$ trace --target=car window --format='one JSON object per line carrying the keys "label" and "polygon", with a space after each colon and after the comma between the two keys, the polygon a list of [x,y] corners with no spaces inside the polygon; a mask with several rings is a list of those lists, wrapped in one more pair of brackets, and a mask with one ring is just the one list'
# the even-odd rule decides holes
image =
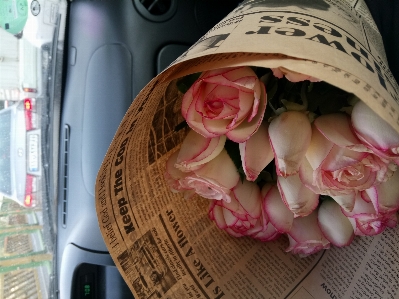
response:
{"label": "car window", "polygon": [[11,194],[11,178],[10,171],[11,173],[10,148],[10,137],[11,131],[10,133],[11,125],[11,111],[5,111],[5,113],[0,113],[0,192],[4,194]]}
{"label": "car window", "polygon": [[56,265],[56,182],[58,178],[57,169],[58,154],[59,108],[63,59],[63,47],[67,2],[63,0],[0,0],[0,279],[1,283],[0,298],[57,298]]}

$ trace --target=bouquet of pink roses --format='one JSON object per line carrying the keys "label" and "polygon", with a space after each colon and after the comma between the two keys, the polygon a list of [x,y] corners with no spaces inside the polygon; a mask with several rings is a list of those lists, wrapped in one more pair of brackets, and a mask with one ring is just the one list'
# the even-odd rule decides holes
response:
{"label": "bouquet of pink roses", "polygon": [[167,160],[165,176],[167,182],[173,192],[182,192],[187,199],[196,194],[210,200],[209,216],[219,228],[236,237],[247,236],[263,241],[274,240],[285,233],[289,240],[288,251],[304,256],[329,248],[330,244],[340,247],[349,245],[355,235],[375,235],[397,224],[397,212],[399,208],[399,172],[395,171],[399,163],[399,134],[386,122],[374,113],[368,106],[353,95],[312,77],[282,68],[271,69],[244,67],[234,67],[207,71],[185,77],[178,82],[179,89],[184,92],[181,111],[190,129],[179,150]]}

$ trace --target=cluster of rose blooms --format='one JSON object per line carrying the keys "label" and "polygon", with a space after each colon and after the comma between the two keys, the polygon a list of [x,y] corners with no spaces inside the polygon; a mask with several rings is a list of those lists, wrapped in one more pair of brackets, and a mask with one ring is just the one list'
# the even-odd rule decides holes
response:
{"label": "cluster of rose blooms", "polygon": [[[183,96],[182,114],[191,129],[181,146],[167,161],[165,177],[173,192],[183,192],[186,199],[196,194],[211,200],[208,215],[219,228],[236,237],[247,236],[263,241],[273,240],[282,234],[287,234],[289,241],[288,251],[305,256],[329,248],[330,244],[340,247],[350,244],[355,235],[373,235],[381,233],[386,227],[394,227],[397,223],[397,212],[399,208],[399,171],[395,172],[399,159],[399,134],[360,100],[355,104],[351,114],[337,113],[322,115],[311,122],[307,111],[287,110],[274,117],[270,122],[263,119],[267,103],[265,86],[250,67],[239,67],[205,71]],[[242,165],[246,178],[241,180],[236,167],[225,148],[226,138],[238,144]],[[270,163],[275,163],[277,178],[276,182],[269,182],[260,187],[254,182],[262,170]],[[283,75],[292,82],[317,79],[281,68],[273,69],[273,75],[281,79]]]}

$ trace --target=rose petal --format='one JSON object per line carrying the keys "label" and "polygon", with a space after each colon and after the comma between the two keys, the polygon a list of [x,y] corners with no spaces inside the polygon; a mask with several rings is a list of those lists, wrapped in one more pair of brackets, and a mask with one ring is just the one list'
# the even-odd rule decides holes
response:
{"label": "rose petal", "polygon": [[352,131],[350,123],[350,118],[346,114],[340,113],[336,113],[332,114],[328,114],[322,115],[315,120],[314,123],[315,127],[330,141],[336,145],[340,147],[344,147],[350,149],[354,151],[368,151],[366,146],[364,146]]}
{"label": "rose petal", "polygon": [[194,171],[195,174],[200,177],[205,177],[209,179],[218,182],[222,186],[227,189],[231,189],[238,183],[239,179],[239,175],[237,170],[233,162],[224,148],[217,157],[216,157],[199,169]]}
{"label": "rose petal", "polygon": [[258,110],[256,116],[249,121],[244,121],[238,126],[234,129],[225,134],[231,140],[238,143],[244,142],[250,138],[256,131],[262,122],[267,103],[267,96],[264,84],[260,82],[261,88],[261,93]]}
{"label": "rose petal", "polygon": [[183,142],[181,148],[177,157],[175,167],[185,172],[194,170],[203,164],[208,162],[214,158],[223,150],[226,139],[224,135],[213,138],[206,138],[192,130],[190,130]]}
{"label": "rose petal", "polygon": [[249,67],[246,66],[242,67],[231,67],[213,70],[205,72],[200,76],[200,79],[203,78],[204,82],[209,83],[220,85],[233,87],[243,91],[248,91],[252,90],[254,85],[257,78],[256,73]]}
{"label": "rose petal", "polygon": [[354,208],[350,212],[348,211],[342,210],[343,214],[348,217],[352,218],[356,218],[361,217],[364,215],[372,214],[376,214],[376,210],[371,202],[367,202],[363,200],[360,193],[356,194],[356,195]]}
{"label": "rose petal", "polygon": [[318,169],[321,164],[325,159],[328,155],[333,147],[334,147],[334,143],[330,141],[314,126],[312,126],[311,140],[306,153],[306,158],[313,170]]}
{"label": "rose petal", "polygon": [[241,205],[246,212],[253,218],[259,218],[261,214],[261,195],[259,187],[255,183],[244,180],[243,182],[238,182],[236,186],[234,187],[232,191],[235,197]]}
{"label": "rose petal", "polygon": [[307,158],[305,156],[305,158],[301,164],[299,172],[299,176],[302,183],[308,188],[316,194],[322,194],[322,192],[319,187],[313,184],[313,170]]}
{"label": "rose petal", "polygon": [[324,171],[334,171],[339,170],[344,168],[358,163],[368,156],[368,153],[363,152],[359,152],[336,146],[334,146],[329,153],[329,155],[322,162],[321,166]]}
{"label": "rose petal", "polygon": [[283,67],[278,67],[280,68],[273,68],[271,69],[273,73],[274,76],[281,79],[285,74],[286,79],[292,82],[298,82],[308,80],[312,82],[320,82],[321,80],[311,76],[289,70]]}
{"label": "rose petal", "polygon": [[366,190],[365,191],[371,200],[377,212],[382,213],[392,212],[396,212],[399,208],[399,171],[396,171],[392,177],[388,181],[378,185]]}
{"label": "rose petal", "polygon": [[183,172],[176,168],[174,166],[175,163],[179,152],[175,151],[169,158],[166,163],[166,169],[164,175],[165,180],[172,192],[176,193],[183,192],[185,200],[191,198],[194,194],[194,192],[190,189],[192,188],[186,188],[179,183],[188,175],[192,175],[194,173],[191,173]]}
{"label": "rose petal", "polygon": [[309,215],[305,217],[298,217],[293,220],[293,224],[291,229],[288,234],[294,239],[298,242],[304,242],[312,240],[316,242],[320,242],[327,245],[328,241],[324,237],[318,225],[317,215],[317,211],[315,211]]}
{"label": "rose petal", "polygon": [[176,161],[179,154],[179,151],[176,151],[170,156],[166,163],[166,171],[173,179],[177,180],[185,177],[188,174],[185,172],[183,172],[175,167]]}
{"label": "rose petal", "polygon": [[311,133],[312,135],[311,126],[309,120],[305,114],[297,111],[288,111],[283,113],[279,116],[272,120],[269,126],[269,138],[274,152],[277,174],[284,177],[298,173],[300,165],[305,156],[307,150],[311,140]]}
{"label": "rose petal", "polygon": [[281,70],[280,68],[273,68],[271,69],[272,71],[274,76],[280,79],[282,79],[284,75],[284,74]]}
{"label": "rose petal", "polygon": [[307,216],[315,210],[318,205],[319,201],[319,195],[315,193],[304,185],[300,179],[299,174],[297,174],[285,178],[280,176],[278,177],[277,181],[277,185],[280,192],[282,198],[284,202],[290,210],[294,213],[295,217],[302,216]]}
{"label": "rose petal", "polygon": [[273,160],[274,156],[269,140],[268,131],[268,124],[261,124],[259,128],[255,134],[251,136],[248,140],[244,142],[239,144],[240,154],[243,167],[244,171],[246,175],[246,179],[250,181],[255,181],[262,170]]}
{"label": "rose petal", "polygon": [[394,130],[391,125],[390,125],[378,115],[362,101],[359,101],[353,108],[352,112],[351,117],[352,124],[357,134],[363,138],[370,144],[377,149],[384,151],[390,149],[399,147],[399,133]]}
{"label": "rose petal", "polygon": [[253,238],[260,240],[260,241],[265,242],[272,241],[278,238],[281,234],[270,222],[268,225],[266,225],[264,229],[256,234],[251,236]]}
{"label": "rose petal", "polygon": [[350,212],[353,210],[355,203],[356,196],[355,192],[353,192],[349,194],[345,194],[335,195],[331,196],[345,211]]}
{"label": "rose petal", "polygon": [[224,209],[220,206],[216,205],[215,204],[211,210],[211,219],[214,220],[219,229],[223,229],[227,228],[227,225],[224,216],[223,211]]}
{"label": "rose petal", "polygon": [[352,241],[354,237],[354,231],[350,221],[348,219],[342,212],[339,205],[333,200],[324,200],[321,204],[318,211],[318,222],[321,230],[326,239],[334,245],[338,247],[348,246]]}
{"label": "rose petal", "polygon": [[263,188],[267,188],[269,190],[263,198],[263,207],[264,211],[267,215],[269,220],[272,224],[278,231],[282,233],[290,231],[293,223],[294,215],[287,207],[283,202],[280,194],[276,185],[270,188],[267,186]]}
{"label": "rose petal", "polygon": [[231,193],[230,189],[220,185],[217,181],[205,177],[203,178],[198,176],[193,173],[178,181],[183,189],[194,190],[199,196],[209,199],[222,200],[230,203],[231,199],[230,193]]}
{"label": "rose petal", "polygon": [[203,119],[200,114],[197,113],[195,106],[196,101],[194,101],[193,96],[193,89],[189,89],[184,95],[183,97],[182,106],[182,113],[183,117],[187,120],[191,120],[186,122],[190,127],[191,128],[198,133],[207,138],[211,138],[219,136],[217,135],[209,132],[205,127],[203,123]]}

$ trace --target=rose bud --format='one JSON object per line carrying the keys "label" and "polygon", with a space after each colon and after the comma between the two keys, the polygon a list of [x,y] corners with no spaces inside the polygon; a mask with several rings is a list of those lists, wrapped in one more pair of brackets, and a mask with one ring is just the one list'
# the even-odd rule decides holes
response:
{"label": "rose bud", "polygon": [[257,132],[253,135],[246,141],[239,144],[240,154],[243,167],[246,177],[247,181],[255,181],[259,175],[262,170],[272,161],[274,157],[272,149],[270,144],[268,130],[268,124],[262,123],[259,128]]}
{"label": "rose bud", "polygon": [[291,71],[285,68],[281,67],[277,68],[273,68],[271,69],[273,73],[274,76],[280,79],[284,77],[285,75],[286,79],[292,82],[298,82],[308,80],[312,82],[318,82],[322,81],[318,79],[311,76],[310,76],[293,71]]}
{"label": "rose bud", "polygon": [[313,212],[317,208],[319,201],[319,195],[315,193],[304,185],[301,180],[299,174],[297,174],[285,178],[279,176],[277,180],[277,185],[283,201],[287,207],[291,210],[295,217],[302,216],[300,217],[306,216]]}
{"label": "rose bud", "polygon": [[210,138],[225,135],[231,140],[239,143],[246,141],[249,137],[255,133],[262,121],[267,102],[266,93],[264,85],[250,67],[236,67],[213,70],[202,73],[198,80],[194,83],[184,95],[182,102],[182,114],[191,128],[205,137]]}
{"label": "rose bud", "polygon": [[213,138],[206,138],[192,130],[190,130],[183,142],[181,148],[177,157],[175,167],[179,169],[184,172],[189,172],[199,168],[204,164],[208,162],[214,158],[223,150],[226,139],[226,136],[220,136]]}
{"label": "rose bud", "polygon": [[353,127],[357,136],[374,152],[381,157],[393,160],[397,164],[399,165],[399,133],[394,130],[391,125],[384,120],[363,102],[359,100],[352,109],[351,119]]}
{"label": "rose bud", "polygon": [[367,235],[370,236],[379,234],[384,231],[387,226],[392,228],[396,226],[398,221],[397,217],[396,212],[378,213],[375,209],[372,203],[362,198],[361,193],[356,195],[355,206],[351,212],[342,211],[345,216],[347,216],[353,227],[355,235],[359,235],[363,236]]}
{"label": "rose bud", "polygon": [[293,224],[291,229],[288,235],[289,242],[289,246],[286,250],[286,252],[291,252],[295,254],[299,254],[301,257],[305,257],[311,254],[317,253],[321,250],[330,248],[330,244],[328,240],[324,237],[320,228],[317,221],[317,211],[315,211],[309,215],[305,217],[298,217],[293,220]]}
{"label": "rose bud", "polygon": [[311,140],[311,126],[308,118],[304,113],[296,111],[287,111],[272,120],[269,126],[269,135],[270,141],[274,154],[277,174],[284,177],[298,173],[301,162],[302,163]]}
{"label": "rose bud", "polygon": [[236,186],[239,180],[239,175],[233,162],[224,148],[220,154],[197,170],[195,170],[190,174],[179,180],[180,185],[186,190],[188,189],[192,189],[199,195],[205,198],[218,200],[222,200],[229,203],[231,199],[231,189]]}
{"label": "rose bud", "polygon": [[294,218],[294,214],[290,211],[284,203],[279,192],[278,188],[274,185],[267,184],[262,187],[261,194],[263,199],[263,203],[262,205],[264,213],[266,214],[270,222],[277,231],[281,233],[285,233],[290,231],[291,229]]}
{"label": "rose bud", "polygon": [[327,200],[323,200],[318,210],[318,222],[321,230],[323,234],[330,243],[338,247],[348,246],[352,241],[354,237],[354,231],[350,221],[348,219],[342,212],[340,205],[333,200]]}
{"label": "rose bud", "polygon": [[244,182],[240,182],[232,189],[230,202],[213,200],[210,205],[208,214],[211,220],[213,220],[220,229],[224,229],[228,233],[233,236],[239,237],[244,236],[250,236],[263,230],[261,219],[262,210],[261,205],[261,196],[259,188],[255,183],[244,180]]}
{"label": "rose bud", "polygon": [[[323,194],[332,196],[349,195],[367,189],[388,179],[393,173],[388,166],[387,163],[367,149],[351,131],[349,117],[344,114],[337,113],[335,114],[323,115],[317,118],[313,124],[312,139],[306,155],[307,160],[313,170],[313,185]],[[349,202],[350,197],[340,199],[345,202],[343,207],[349,212],[353,207],[353,203]],[[310,188],[307,183],[308,179],[302,181]]]}

